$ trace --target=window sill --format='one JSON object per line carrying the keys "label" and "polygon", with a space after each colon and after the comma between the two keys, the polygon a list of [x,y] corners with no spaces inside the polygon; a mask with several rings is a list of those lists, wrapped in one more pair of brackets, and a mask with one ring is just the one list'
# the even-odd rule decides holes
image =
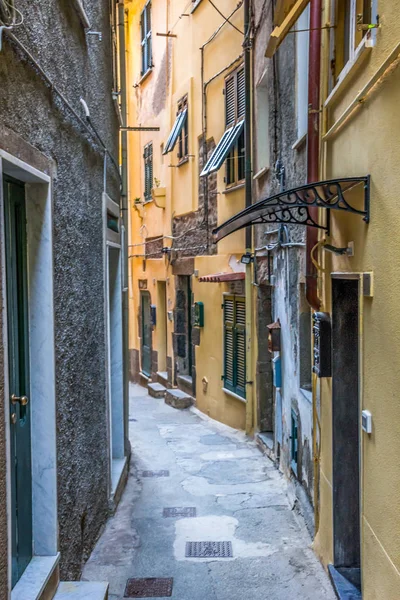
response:
{"label": "window sill", "polygon": [[227,187],[223,192],[222,190],[222,194],[228,194],[235,191],[242,189],[245,187],[245,182],[240,182],[242,183],[235,184],[230,187]]}
{"label": "window sill", "polygon": [[344,90],[349,83],[362,62],[370,52],[373,46],[373,40],[368,38],[365,36],[355,52],[354,58],[345,65],[340,74],[337,82],[325,101],[324,106],[327,109],[332,103]]}
{"label": "window sill", "polygon": [[224,393],[231,397],[236,399],[245,404],[246,404],[246,399],[231,391],[223,387],[222,390]]}
{"label": "window sill", "polygon": [[266,166],[261,169],[253,176],[253,180],[256,180],[268,174],[270,170],[270,166]]}
{"label": "window sill", "polygon": [[177,167],[180,167],[188,163],[189,161],[189,156],[187,156],[183,158],[178,162]]}
{"label": "window sill", "polygon": [[297,151],[301,149],[306,143],[307,137],[307,133],[304,133],[304,134],[300,136],[292,146],[292,150]]}
{"label": "window sill", "polygon": [[152,66],[142,75],[137,85],[140,85],[152,74],[153,70],[153,66]]}

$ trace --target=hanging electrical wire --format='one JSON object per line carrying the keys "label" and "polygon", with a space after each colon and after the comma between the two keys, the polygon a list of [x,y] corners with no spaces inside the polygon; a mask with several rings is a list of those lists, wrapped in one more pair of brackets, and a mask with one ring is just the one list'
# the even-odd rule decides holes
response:
{"label": "hanging electrical wire", "polygon": [[213,7],[220,15],[225,21],[227,23],[228,23],[237,31],[242,35],[244,36],[246,34],[242,31],[231,22],[228,17],[226,17],[214,3],[212,0],[208,0],[209,2]]}
{"label": "hanging electrical wire", "polygon": [[[0,19],[5,27],[16,27],[22,25],[24,21],[23,14],[15,6],[14,0],[0,0]],[[16,19],[19,18],[19,21]]]}

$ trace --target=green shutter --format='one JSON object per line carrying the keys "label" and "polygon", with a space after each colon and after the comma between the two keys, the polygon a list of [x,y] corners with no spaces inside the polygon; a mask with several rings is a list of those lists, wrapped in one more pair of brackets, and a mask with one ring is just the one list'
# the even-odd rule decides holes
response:
{"label": "green shutter", "polygon": [[229,390],[234,391],[234,297],[225,297],[224,300],[224,386]]}
{"label": "green shutter", "polygon": [[235,346],[236,370],[236,376],[235,383],[236,393],[244,397],[246,394],[246,319],[245,302],[244,298],[239,298],[235,300],[236,308]]}
{"label": "green shutter", "polygon": [[245,299],[241,297],[229,296],[224,296],[224,387],[229,390],[243,397],[246,395],[246,324]]}

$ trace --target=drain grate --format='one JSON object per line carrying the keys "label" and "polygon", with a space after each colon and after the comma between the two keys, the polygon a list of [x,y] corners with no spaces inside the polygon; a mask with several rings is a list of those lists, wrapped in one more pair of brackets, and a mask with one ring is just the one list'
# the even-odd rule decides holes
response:
{"label": "drain grate", "polygon": [[159,470],[157,471],[145,470],[141,472],[141,476],[144,477],[168,477],[170,474],[168,470]]}
{"label": "drain grate", "polygon": [[168,517],[186,517],[191,518],[196,517],[196,508],[194,507],[174,507],[172,508],[164,508],[163,511],[163,517],[167,518]]}
{"label": "drain grate", "polygon": [[170,597],[172,594],[173,582],[173,578],[145,578],[143,579],[128,579],[124,595],[124,598],[144,598],[157,597],[155,598]]}
{"label": "drain grate", "polygon": [[208,558],[212,557],[219,558],[228,558],[233,557],[232,547],[232,543],[224,541],[222,542],[217,542],[208,541],[204,542],[187,542],[185,556],[193,558]]}

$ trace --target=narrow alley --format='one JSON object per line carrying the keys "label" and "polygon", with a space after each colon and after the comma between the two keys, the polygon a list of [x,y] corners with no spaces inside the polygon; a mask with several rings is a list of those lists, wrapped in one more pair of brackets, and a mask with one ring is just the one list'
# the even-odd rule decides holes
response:
{"label": "narrow alley", "polygon": [[[269,600],[333,600],[334,596],[327,576],[311,549],[311,541],[301,516],[290,508],[285,491],[287,484],[271,461],[262,455],[255,444],[242,433],[212,420],[193,409],[177,410],[166,405],[163,399],[150,398],[143,387],[132,385],[130,389],[130,437],[132,445],[132,461],[128,482],[115,516],[110,519],[83,572],[84,581],[110,581],[109,600],[119,600],[125,597],[171,597],[177,600],[240,600],[256,593]],[[187,558],[188,542],[231,542],[232,557],[226,556],[222,558],[213,555],[215,547],[206,546],[206,558]],[[166,582],[165,589],[156,596],[151,593],[138,593],[132,585],[130,594],[127,585],[128,579],[171,578],[173,583]]]}

